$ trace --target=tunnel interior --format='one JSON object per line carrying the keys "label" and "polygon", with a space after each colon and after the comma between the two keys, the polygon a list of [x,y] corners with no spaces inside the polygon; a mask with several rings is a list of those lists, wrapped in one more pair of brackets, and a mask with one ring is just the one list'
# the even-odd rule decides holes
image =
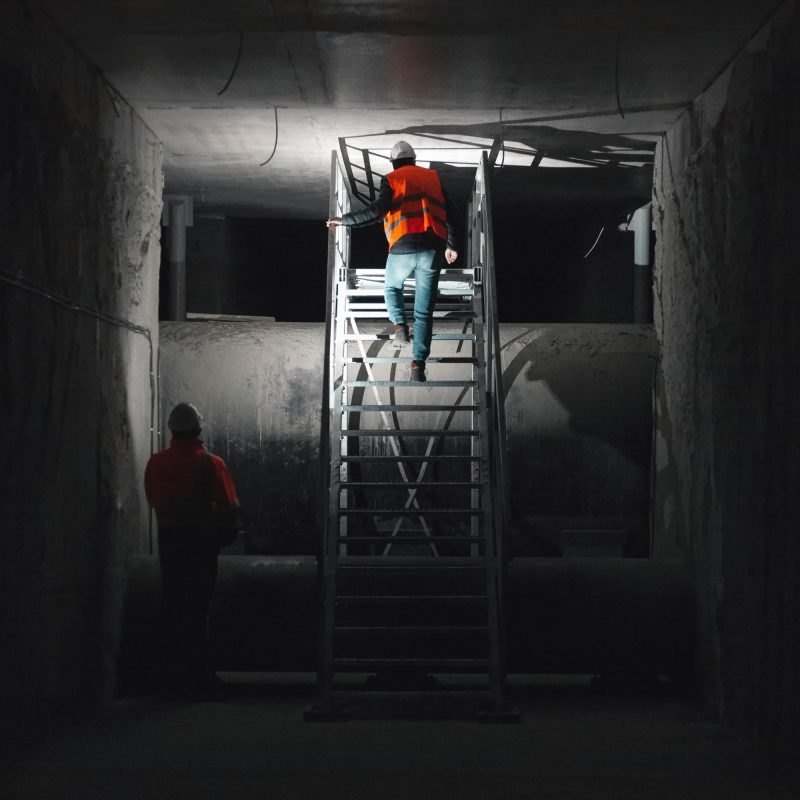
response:
{"label": "tunnel interior", "polygon": [[[799,726],[797,482],[798,292],[796,207],[800,14],[796,2],[670,3],[651,11],[621,0],[604,15],[585,2],[513,4],[502,18],[470,2],[471,15],[455,15],[449,3],[410,4],[411,11],[336,2],[243,9],[239,20],[211,1],[190,21],[161,4],[13,0],[2,9],[2,236],[9,250],[0,278],[3,336],[2,612],[4,737],[21,728],[43,731],[57,714],[107,707],[124,681],[150,665],[159,610],[155,524],[141,488],[144,465],[168,440],[165,415],[178,400],[195,399],[206,417],[205,442],[235,474],[245,513],[245,532],[223,553],[211,628],[221,670],[311,672],[316,667],[315,560],[319,546],[318,473],[330,159],[381,152],[406,136],[465,206],[477,153],[491,152],[494,234],[510,469],[510,670],[516,674],[604,674],[632,664],[690,686],[717,722],[771,746],[797,740]],[[175,198],[192,199],[185,239],[185,319],[171,318],[170,213]],[[631,216],[648,203],[653,209],[646,302],[638,294]],[[354,263],[382,265],[387,247],[379,225],[353,236]],[[435,82],[416,72],[423,64],[445,77]],[[282,609],[265,623],[258,608]]]}

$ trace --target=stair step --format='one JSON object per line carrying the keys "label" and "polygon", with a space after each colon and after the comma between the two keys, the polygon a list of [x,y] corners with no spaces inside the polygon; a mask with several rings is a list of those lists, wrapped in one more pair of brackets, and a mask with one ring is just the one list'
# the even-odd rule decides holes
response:
{"label": "stair step", "polygon": [[343,386],[347,388],[352,387],[356,388],[375,387],[400,388],[426,389],[449,388],[473,388],[477,386],[477,382],[470,380],[429,380],[423,383],[408,380],[400,381],[384,381],[378,380],[374,381],[364,380],[348,380],[343,382]]}
{"label": "stair step", "polygon": [[351,462],[364,463],[397,462],[437,462],[452,463],[462,461],[479,462],[482,456],[468,455],[343,455],[339,457],[339,461],[345,463]]}
{"label": "stair step", "polygon": [[435,687],[419,689],[403,688],[393,689],[389,688],[375,689],[368,688],[348,689],[334,689],[334,695],[338,701],[347,701],[356,704],[361,700],[372,701],[398,701],[404,703],[415,701],[422,702],[427,713],[431,712],[431,703],[437,699],[440,703],[444,700],[450,700],[462,703],[466,700],[485,702],[493,698],[489,686],[483,687],[465,688],[461,686],[440,685]]}
{"label": "stair step", "polygon": [[401,481],[341,481],[340,486],[343,489],[354,488],[362,488],[367,489],[376,488],[399,489],[405,490],[422,488],[429,489],[436,489],[440,488],[444,489],[461,488],[478,489],[483,485],[479,482],[465,481],[453,481],[431,482],[423,481],[419,482],[409,481],[405,482]]}
{"label": "stair step", "polygon": [[401,603],[399,604],[426,602],[434,603],[435,602],[446,601],[455,605],[470,603],[484,603],[488,598],[484,595],[446,595],[427,594],[423,595],[337,595],[337,603],[342,602],[358,604],[363,603],[369,604],[376,603]]}
{"label": "stair step", "polygon": [[[374,287],[369,287],[349,288],[344,290],[344,294],[349,297],[368,297],[383,296],[384,289],[384,285],[378,285]],[[472,292],[471,288],[465,287],[463,291],[450,292],[450,296],[470,296]],[[413,298],[415,292],[409,288],[404,288],[404,296]],[[437,297],[448,296],[445,292],[438,292]]]}
{"label": "stair step", "polygon": [[388,534],[383,535],[377,534],[372,536],[364,535],[342,535],[337,538],[338,542],[346,544],[373,544],[412,545],[439,544],[449,543],[474,545],[479,546],[483,544],[483,538],[464,535],[439,536],[435,535],[419,535],[415,536],[403,535],[393,536]]}
{"label": "stair step", "polygon": [[[362,508],[341,508],[337,510],[339,515],[344,516],[426,516],[459,515],[479,516],[483,513],[482,509],[442,508],[403,508],[399,509],[383,508],[370,509]],[[343,541],[353,541],[354,539],[345,536],[339,538]],[[371,540],[378,540],[377,536]],[[450,538],[455,541],[455,536]]]}
{"label": "stair step", "polygon": [[[385,302],[349,302],[343,312],[345,315],[349,315],[352,311],[381,311],[386,313],[387,309]],[[434,311],[449,311],[472,310],[472,299],[460,302],[446,302],[439,300],[434,304]],[[414,311],[414,303],[406,301],[404,304],[406,311]],[[370,290],[348,290],[355,292],[366,292],[370,294],[375,294]]]}
{"label": "stair step", "polygon": [[337,626],[362,628],[366,626],[392,627],[401,626],[414,626],[460,628],[469,627],[486,628],[488,624],[488,597],[483,595],[447,596],[424,593],[412,596],[412,592],[418,591],[407,586],[405,592],[399,590],[394,596],[386,595],[385,587],[379,587],[370,594],[355,595],[355,591],[350,591],[346,597],[341,595],[335,598],[335,618]]}
{"label": "stair step", "polygon": [[411,556],[383,557],[379,556],[343,556],[338,559],[338,568],[351,571],[372,570],[383,570],[387,569],[407,571],[412,569],[448,571],[452,570],[485,571],[486,567],[486,559],[482,557],[478,558],[450,556],[433,559],[429,557]]}
{"label": "stair step", "polygon": [[[382,341],[395,340],[395,334],[347,334],[342,337],[345,341],[351,342],[360,341]],[[431,340],[444,341],[474,341],[476,338],[475,334],[456,334],[444,333],[438,334],[434,333]]]}
{"label": "stair step", "polygon": [[488,670],[490,663],[489,659],[467,658],[333,658],[333,665],[341,671],[360,671],[364,669],[372,671],[381,669],[402,668],[425,669],[429,671],[438,671],[443,672],[468,670],[472,669],[480,671]]}
{"label": "stair step", "polygon": [[340,432],[342,437],[399,436],[424,436],[431,437],[464,436],[475,437],[479,436],[479,431],[468,429],[388,429],[344,429]]}
{"label": "stair step", "polygon": [[424,412],[449,411],[466,411],[475,412],[480,410],[480,407],[476,405],[438,405],[400,404],[361,404],[357,405],[349,404],[342,405],[342,412],[378,412],[382,411],[401,412],[407,411]]}
{"label": "stair step", "polygon": [[[362,309],[356,310],[349,309],[342,315],[348,318],[352,318],[364,320],[370,320],[378,322],[386,322],[387,315],[384,309],[382,313],[378,310],[364,310]],[[463,320],[472,319],[476,317],[475,311],[450,309],[450,310],[437,308],[434,312],[434,318],[442,318],[446,316],[448,320]]]}
{"label": "stair step", "polygon": [[[385,267],[357,268],[352,268],[348,267],[346,271],[348,275],[365,276],[381,276],[385,275]],[[445,276],[451,276],[458,275],[471,277],[473,273],[473,269],[469,268],[459,267],[454,268],[446,267],[440,271],[440,277]]]}
{"label": "stair step", "polygon": [[388,534],[382,536],[377,534],[373,536],[340,536],[336,541],[342,544],[384,544],[397,545],[398,547],[411,545],[446,544],[475,545],[479,547],[483,544],[483,539],[475,538],[470,538],[466,536],[392,536]]}
{"label": "stair step", "polygon": [[415,625],[398,625],[394,626],[386,625],[348,625],[340,626],[336,625],[333,630],[340,633],[386,633],[411,635],[421,633],[442,635],[472,633],[482,633],[488,631],[488,626],[484,625],[478,626],[471,625],[467,626]]}
{"label": "stair step", "polygon": [[[338,359],[339,363],[352,363],[356,364],[379,363],[409,363],[409,357],[395,356],[347,356]],[[477,364],[477,358],[470,356],[445,356],[443,357],[428,357],[425,363],[454,364]]]}

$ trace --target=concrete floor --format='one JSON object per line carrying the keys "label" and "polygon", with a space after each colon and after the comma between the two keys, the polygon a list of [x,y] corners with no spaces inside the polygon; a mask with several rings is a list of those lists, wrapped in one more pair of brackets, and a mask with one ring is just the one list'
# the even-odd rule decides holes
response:
{"label": "concrete floor", "polygon": [[193,798],[416,798],[527,798],[569,800],[670,799],[780,800],[800,797],[800,775],[789,759],[765,759],[708,721],[692,701],[664,692],[637,695],[600,693],[580,681],[512,681],[511,698],[524,712],[521,724],[483,725],[472,721],[354,720],[344,723],[305,723],[301,712],[314,698],[312,676],[224,674],[228,685],[221,700],[193,703],[144,697],[120,699],[100,719],[62,727],[45,745],[3,761],[0,798],[77,798]]}

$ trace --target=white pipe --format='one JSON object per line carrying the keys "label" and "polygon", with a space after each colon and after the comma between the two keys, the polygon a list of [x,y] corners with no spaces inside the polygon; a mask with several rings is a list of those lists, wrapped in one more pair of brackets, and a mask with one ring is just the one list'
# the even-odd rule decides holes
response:
{"label": "white pipe", "polygon": [[649,266],[650,262],[650,256],[652,220],[652,209],[651,202],[637,209],[634,213],[629,226],[634,231],[634,263],[639,266]]}

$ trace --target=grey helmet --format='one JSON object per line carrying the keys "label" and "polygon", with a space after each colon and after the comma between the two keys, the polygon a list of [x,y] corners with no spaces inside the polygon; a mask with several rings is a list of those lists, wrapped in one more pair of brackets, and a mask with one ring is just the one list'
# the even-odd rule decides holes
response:
{"label": "grey helmet", "polygon": [[183,434],[189,434],[200,430],[202,419],[200,412],[193,404],[186,402],[179,402],[172,410],[169,415],[168,422],[168,428],[172,433]]}

